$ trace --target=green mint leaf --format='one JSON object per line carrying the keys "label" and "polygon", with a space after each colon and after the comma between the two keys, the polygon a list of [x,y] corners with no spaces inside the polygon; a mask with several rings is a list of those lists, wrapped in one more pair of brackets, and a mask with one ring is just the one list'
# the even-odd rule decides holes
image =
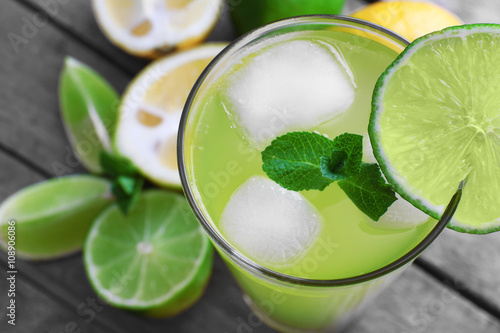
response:
{"label": "green mint leaf", "polygon": [[112,191],[116,199],[116,202],[123,214],[126,214],[133,209],[138,199],[142,189],[145,180],[141,177],[137,177],[134,182],[134,187],[131,193],[127,193],[126,191],[120,183],[118,179],[114,180],[112,183]]}
{"label": "green mint leaf", "polygon": [[137,169],[127,158],[123,157],[110,153],[106,151],[100,151],[100,166],[104,173],[110,176],[114,177],[123,176],[127,176],[134,177],[137,173]]}
{"label": "green mint leaf", "polygon": [[82,163],[90,172],[99,174],[103,171],[100,167],[99,160],[99,153],[104,150],[111,150],[111,139],[115,130],[117,119],[117,108],[120,98],[116,91],[96,72],[89,67],[71,57],[67,57],[60,75],[59,94],[61,113],[66,133],[76,155]]}
{"label": "green mint leaf", "polygon": [[112,154],[106,151],[101,151],[100,156],[100,165],[106,176],[112,180],[112,191],[116,199],[116,201],[121,211],[126,214],[131,210],[138,198],[144,184],[144,180],[135,167],[129,160],[123,157]]}
{"label": "green mint leaf", "polygon": [[320,160],[320,165],[323,176],[331,179],[334,181],[339,181],[350,177],[345,173],[345,161],[347,158],[346,152],[340,150],[338,151],[334,151],[330,157],[326,156],[322,156]]}
{"label": "green mint leaf", "polygon": [[[336,137],[333,141],[335,150],[331,158],[330,165],[334,167],[343,161],[343,165],[330,170],[335,173],[343,173],[349,176],[355,175],[359,173],[362,165],[363,147],[363,136],[349,133],[345,133]],[[338,151],[344,152],[346,156],[337,152]],[[341,161],[338,160],[343,157],[345,158]]]}
{"label": "green mint leaf", "polygon": [[277,138],[262,152],[263,168],[268,177],[286,189],[297,191],[315,189],[322,190],[334,181],[322,174],[321,160],[323,156],[330,156],[334,150],[334,142],[319,134],[307,132],[291,132]]}
{"label": "green mint leaf", "polygon": [[363,136],[347,133],[338,136],[333,141],[319,134],[307,132],[291,132],[277,138],[262,152],[263,168],[268,177],[286,189],[296,191],[316,189],[322,190],[333,182],[338,180],[338,185],[361,211],[377,222],[397,198],[391,186],[387,184],[377,164],[367,164],[362,162],[363,146]]}
{"label": "green mint leaf", "polygon": [[363,163],[358,174],[352,176],[347,179],[338,182],[339,186],[359,209],[368,216],[375,221],[378,221],[380,218],[387,210],[391,206],[393,202],[397,200],[395,193],[391,186],[387,184],[377,164],[371,164]]}
{"label": "green mint leaf", "polygon": [[116,180],[117,180],[117,182],[123,190],[127,195],[131,195],[134,191],[135,186],[138,179],[133,177],[127,176],[118,176]]}

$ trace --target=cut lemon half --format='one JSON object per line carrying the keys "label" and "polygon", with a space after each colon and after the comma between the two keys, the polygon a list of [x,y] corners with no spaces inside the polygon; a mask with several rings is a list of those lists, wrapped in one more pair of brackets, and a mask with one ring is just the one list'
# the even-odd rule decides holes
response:
{"label": "cut lemon half", "polygon": [[223,4],[222,0],[92,0],[93,7],[96,19],[105,35],[115,44],[131,54],[152,58],[159,56],[175,47],[184,48],[197,44],[206,38],[216,23]]}
{"label": "cut lemon half", "polygon": [[212,59],[224,48],[226,44],[214,43],[201,46],[161,58],[154,62],[143,70],[128,87],[123,97],[120,112],[115,138],[115,148],[122,155],[130,159],[146,178],[161,186],[181,188],[181,184],[177,166],[176,148],[177,144],[177,133],[182,110],[188,95],[197,78]]}
{"label": "cut lemon half", "polygon": [[500,66],[500,25],[478,24],[448,28],[417,39],[391,64],[378,80],[373,97],[369,131],[374,153],[385,175],[401,196],[436,219],[440,218],[446,206],[456,191],[461,181],[467,180],[461,202],[449,227],[458,231],[481,234],[500,230]]}
{"label": "cut lemon half", "polygon": [[146,316],[162,317],[175,315],[193,305],[202,294],[209,279],[213,261],[213,250],[210,243],[183,196],[165,191],[151,190],[142,194],[133,210],[126,215],[122,214],[117,205],[113,205],[99,216],[91,228],[84,246],[84,262],[88,277],[97,294],[104,300],[113,306],[136,311]]}

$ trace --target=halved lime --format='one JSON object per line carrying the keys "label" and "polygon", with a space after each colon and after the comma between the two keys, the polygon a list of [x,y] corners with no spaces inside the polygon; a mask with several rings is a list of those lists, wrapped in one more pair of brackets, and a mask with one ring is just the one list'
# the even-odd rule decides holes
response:
{"label": "halved lime", "polygon": [[89,279],[98,295],[104,300],[114,306],[140,312],[145,315],[159,317],[175,315],[193,304],[202,294],[210,276],[213,259],[213,250],[210,243],[190,209],[189,205],[182,195],[158,190],[151,190],[143,193],[132,211],[125,217],[116,205],[109,208],[97,219],[90,232],[84,246],[84,261]]}
{"label": "halved lime", "polygon": [[374,90],[369,132],[375,155],[385,175],[401,196],[436,219],[439,218],[462,180],[468,180],[464,190],[461,202],[449,227],[458,231],[481,234],[500,230],[500,66],[500,25],[488,24],[478,24],[449,28],[422,37],[413,42],[380,77]]}
{"label": "halved lime", "polygon": [[113,201],[110,182],[97,177],[84,175],[56,178],[29,186],[15,193],[5,200],[0,207],[0,244],[2,248],[8,249],[8,245],[14,245],[18,258],[41,259],[50,259],[72,253],[81,249],[90,226],[98,215]]}

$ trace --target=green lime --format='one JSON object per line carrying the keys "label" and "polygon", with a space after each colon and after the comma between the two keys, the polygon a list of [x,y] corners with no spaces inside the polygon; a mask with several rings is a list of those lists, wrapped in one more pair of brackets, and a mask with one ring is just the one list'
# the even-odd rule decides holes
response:
{"label": "green lime", "polygon": [[243,34],[262,25],[278,20],[301,15],[320,14],[333,14],[337,15],[341,13],[344,6],[345,0],[292,0],[282,1],[258,0],[244,1],[229,1],[228,4],[234,26],[239,34]]}
{"label": "green lime", "polygon": [[61,114],[67,135],[77,157],[88,170],[94,173],[102,173],[99,161],[100,152],[104,149],[111,150],[111,144],[110,139],[114,133],[119,101],[119,96],[113,88],[96,72],[89,67],[71,57],[67,57],[61,73],[59,91]]}
{"label": "green lime", "polygon": [[210,276],[213,260],[213,249],[183,195],[157,190],[150,190],[142,194],[133,210],[125,217],[115,204],[99,216],[90,231],[84,246],[84,261],[88,277],[98,295],[109,304],[117,307],[136,311],[148,316],[159,317],[175,315],[191,306],[202,294]]}
{"label": "green lime", "polygon": [[0,207],[0,246],[5,249],[14,242],[16,254],[19,258],[39,259],[49,259],[62,256],[80,250],[91,224],[95,219],[112,201],[110,185],[108,181],[92,176],[84,175],[56,178],[27,187],[14,194],[5,200]]}
{"label": "green lime", "polygon": [[462,180],[467,180],[461,202],[449,227],[458,231],[481,234],[500,230],[500,95],[499,91],[500,73],[500,25],[488,24],[477,24],[448,28],[417,39],[391,64],[378,80],[373,97],[369,132],[375,155],[385,175],[401,196],[436,219],[440,217]]}

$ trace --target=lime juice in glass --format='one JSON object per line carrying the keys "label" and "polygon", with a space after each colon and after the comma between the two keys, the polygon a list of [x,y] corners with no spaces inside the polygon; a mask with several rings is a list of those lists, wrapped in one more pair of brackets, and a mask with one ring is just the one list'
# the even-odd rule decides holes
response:
{"label": "lime juice in glass", "polygon": [[336,183],[321,191],[288,191],[269,178],[264,171],[261,153],[274,139],[288,132],[305,131],[316,133],[332,139],[346,132],[363,136],[363,162],[375,163],[367,133],[373,89],[378,78],[406,46],[406,41],[384,29],[355,19],[329,16],[311,16],[280,21],[261,28],[236,41],[214,60],[197,82],[186,105],[181,124],[179,145],[180,167],[184,189],[195,212],[244,292],[244,298],[255,313],[267,324],[283,332],[320,332],[341,329],[362,309],[363,305],[415,258],[442,231],[442,225],[399,197],[378,221],[374,221],[359,209]]}

